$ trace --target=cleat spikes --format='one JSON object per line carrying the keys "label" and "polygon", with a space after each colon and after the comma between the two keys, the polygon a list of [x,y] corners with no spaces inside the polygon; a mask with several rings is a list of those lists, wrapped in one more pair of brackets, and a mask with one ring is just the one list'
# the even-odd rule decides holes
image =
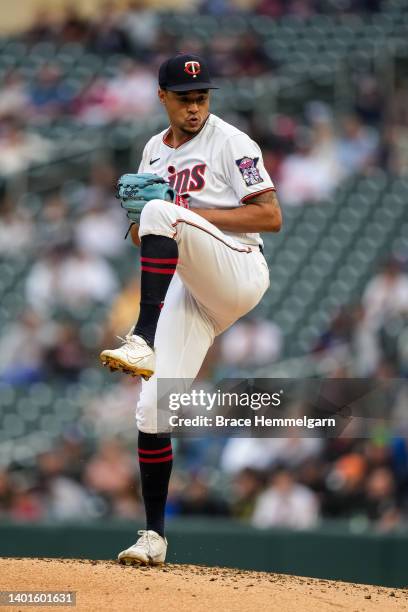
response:
{"label": "cleat spikes", "polygon": [[104,367],[109,367],[111,372],[118,371],[133,377],[141,376],[144,380],[148,380],[154,374],[155,364],[155,360],[154,349],[148,346],[144,339],[138,336],[129,334],[123,339],[124,343],[120,348],[111,350],[109,349],[103,351],[100,355],[100,359]]}

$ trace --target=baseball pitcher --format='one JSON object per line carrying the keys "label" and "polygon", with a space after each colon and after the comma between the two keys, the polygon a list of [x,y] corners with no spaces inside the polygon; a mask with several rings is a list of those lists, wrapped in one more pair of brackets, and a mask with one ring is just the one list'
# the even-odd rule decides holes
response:
{"label": "baseball pitcher", "polygon": [[145,146],[138,174],[126,174],[119,179],[118,194],[132,224],[130,230],[133,242],[140,247],[141,273],[140,317],[120,348],[101,352],[101,362],[113,369],[144,377],[136,412],[142,491],[146,513],[146,526],[136,544],[118,554],[120,562],[130,564],[159,564],[165,561],[167,542],[164,532],[164,514],[172,463],[171,437],[158,437],[156,413],[157,378],[195,379],[213,339],[257,305],[269,286],[269,273],[259,232],[279,232],[282,222],[280,209],[273,183],[265,169],[260,148],[246,134],[209,112],[210,90],[215,89],[204,60],[194,55],[176,55],[160,66],[158,96],[167,113],[170,127],[152,138]]}

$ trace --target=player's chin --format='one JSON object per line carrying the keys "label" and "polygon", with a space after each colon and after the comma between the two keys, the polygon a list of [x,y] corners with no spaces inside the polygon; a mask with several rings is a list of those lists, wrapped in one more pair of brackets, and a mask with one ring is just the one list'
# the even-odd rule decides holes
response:
{"label": "player's chin", "polygon": [[189,134],[193,134],[197,132],[201,129],[203,122],[197,121],[195,122],[186,122],[183,126],[183,131]]}

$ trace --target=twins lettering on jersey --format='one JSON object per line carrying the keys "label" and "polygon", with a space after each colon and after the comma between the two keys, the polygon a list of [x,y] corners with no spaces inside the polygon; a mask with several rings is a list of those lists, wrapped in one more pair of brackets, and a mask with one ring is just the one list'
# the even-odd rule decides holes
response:
{"label": "twins lettering on jersey", "polygon": [[[180,194],[176,203],[184,207],[189,198],[192,209],[233,208],[246,203],[248,198],[260,191],[274,190],[274,186],[263,163],[261,150],[256,143],[245,134],[211,113],[199,133],[176,148],[169,145],[166,137],[169,133],[169,128],[152,137],[145,148],[139,169],[141,173],[153,172],[164,178]],[[257,245],[262,243],[257,233],[228,232],[231,236],[246,245]],[[196,73],[196,66],[189,66],[188,70]]]}
{"label": "twins lettering on jersey", "polygon": [[172,187],[180,194],[187,194],[192,191],[201,191],[205,185],[205,180],[204,176],[206,168],[206,164],[198,164],[191,168],[186,168],[177,172],[173,166],[168,167],[169,175],[168,179],[171,187]]}

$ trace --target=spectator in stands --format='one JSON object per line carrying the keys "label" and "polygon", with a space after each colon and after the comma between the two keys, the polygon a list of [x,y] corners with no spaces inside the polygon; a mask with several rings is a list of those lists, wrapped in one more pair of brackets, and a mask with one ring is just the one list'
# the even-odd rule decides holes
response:
{"label": "spectator in stands", "polygon": [[141,501],[141,497],[135,487],[129,488],[125,491],[117,494],[114,498],[112,504],[112,515],[120,519],[125,519],[134,521],[136,516],[143,520],[144,512],[144,508]]}
{"label": "spectator in stands", "polygon": [[375,127],[379,127],[384,117],[385,107],[384,98],[380,90],[380,83],[371,75],[359,76],[359,77],[356,83],[356,96],[355,111],[361,121],[365,124],[371,125]]}
{"label": "spectator in stands", "polygon": [[0,117],[4,116],[17,115],[20,117],[24,117],[29,103],[29,98],[27,90],[27,84],[19,72],[15,69],[10,71],[5,75],[0,92]]}
{"label": "spectator in stands", "polygon": [[85,468],[84,477],[84,483],[88,486],[90,490],[103,498],[111,511],[112,507],[116,502],[121,505],[125,498],[129,499],[130,492],[134,490],[134,484],[136,476],[135,471],[135,462],[129,452],[115,439],[107,439],[101,443],[95,455],[91,459]]}
{"label": "spectator in stands", "polygon": [[387,467],[379,467],[372,471],[367,480],[365,490],[366,494],[365,503],[365,511],[368,518],[373,521],[376,527],[380,531],[389,531],[399,526],[402,519],[401,513],[396,500],[396,485],[394,476],[391,470]]}
{"label": "spectator in stands", "polygon": [[52,40],[55,38],[57,29],[53,14],[48,7],[41,7],[36,11],[32,25],[25,33],[24,38],[29,44],[33,44]]}
{"label": "spectator in stands", "polygon": [[296,16],[296,18],[305,20],[311,17],[315,13],[316,5],[315,0],[292,0],[287,3],[288,10],[288,14]]}
{"label": "spectator in stands", "polygon": [[331,153],[333,136],[330,123],[323,121],[315,125],[314,130],[309,128],[299,128],[295,142],[296,148],[295,152],[284,159],[280,167],[279,194],[284,203],[297,205],[309,201],[317,201],[327,197],[331,194],[340,181],[339,165]]}
{"label": "spectator in stands", "polygon": [[72,233],[72,224],[70,221],[70,212],[68,208],[68,204],[59,192],[49,194],[51,195],[45,198],[43,206],[40,211],[36,226],[35,239],[36,248],[50,248],[65,244],[71,239]]}
{"label": "spectator in stands", "polygon": [[149,4],[146,0],[131,0],[127,9],[124,13],[121,19],[121,28],[126,35],[133,55],[139,59],[144,61],[150,58],[158,35],[159,23],[159,19],[157,13],[153,11]]}
{"label": "spectator in stands", "polygon": [[278,359],[282,349],[282,335],[281,331],[277,325],[271,321],[258,318],[247,317],[240,320],[225,333],[220,339],[220,355],[223,367],[227,368],[231,374],[241,367],[257,367],[272,363]]}
{"label": "spectator in stands", "polygon": [[364,481],[367,471],[367,463],[363,456],[356,449],[351,446],[350,450],[336,460],[328,471],[326,479],[326,489],[324,511],[325,515],[329,517],[345,517],[349,518],[357,514],[361,514],[364,503]]}
{"label": "spectator in stands", "polygon": [[118,379],[118,384],[106,390],[105,388],[91,397],[84,407],[83,418],[101,440],[102,439],[126,431],[130,432],[134,421],[134,403],[140,387],[140,382],[135,381],[130,377]]}
{"label": "spectator in stands", "polygon": [[279,464],[295,468],[300,466],[305,461],[318,456],[322,448],[322,441],[318,438],[295,437],[287,438],[228,438],[222,453],[220,463],[224,471],[232,475],[248,467],[260,471],[264,471]]}
{"label": "spectator in stands", "polygon": [[254,8],[257,14],[264,15],[276,19],[280,18],[284,13],[284,4],[283,0],[259,0]]}
{"label": "spectator in stands", "polygon": [[[371,375],[377,364],[377,353],[376,342],[372,335],[362,323],[365,315],[361,303],[341,307],[334,315],[327,329],[322,332],[312,350],[317,359],[326,358],[332,360],[333,367],[346,368],[345,377],[350,376],[352,371],[355,375],[363,377]],[[335,376],[333,371],[330,376]]]}
{"label": "spectator in stands", "polygon": [[256,527],[262,528],[275,527],[286,527],[294,529],[305,529],[313,527],[317,524],[319,517],[319,506],[317,498],[313,492],[303,485],[297,484],[291,472],[284,469],[279,469],[273,476],[270,484],[266,491],[259,495],[252,518],[252,524]]}
{"label": "spectator in stands", "polygon": [[5,197],[0,204],[0,257],[15,257],[19,258],[24,251],[31,245],[34,237],[34,228],[27,215],[24,211],[16,207],[10,198]]}
{"label": "spectator in stands", "polygon": [[110,0],[106,0],[98,13],[98,18],[91,25],[89,36],[89,45],[93,52],[103,54],[126,53],[130,50],[127,38],[121,27],[121,12],[117,9],[117,5]]}
{"label": "spectator in stands", "polygon": [[80,329],[71,323],[66,322],[64,323],[59,323],[57,327],[54,340],[52,344],[45,353],[44,358],[44,364],[47,372],[48,380],[63,382],[75,382],[87,365],[87,356],[81,343],[80,338]]}
{"label": "spectator in stands", "polygon": [[152,48],[152,60],[155,66],[158,66],[170,56],[173,52],[174,54],[174,49],[179,48],[180,42],[177,35],[169,32],[163,29],[160,29],[158,35],[154,44]]}
{"label": "spectator in stands", "polygon": [[338,159],[343,171],[345,177],[364,170],[375,161],[378,150],[379,140],[377,132],[374,129],[364,125],[356,115],[351,115],[343,117],[342,126],[342,132],[338,141],[337,149]]}
{"label": "spectator in stands", "polygon": [[393,122],[385,126],[381,150],[381,165],[393,174],[401,176],[408,176],[408,124]]}
{"label": "spectator in stands", "polygon": [[0,175],[6,176],[25,171],[33,164],[48,161],[54,149],[51,142],[37,134],[27,131],[20,120],[14,116],[4,117],[0,124]]}
{"label": "spectator in stands", "polygon": [[239,75],[239,65],[235,55],[236,41],[234,37],[218,34],[213,37],[209,43],[209,48],[207,54],[208,61],[210,72],[215,77],[229,77]]}
{"label": "spectator in stands", "polygon": [[357,376],[363,377],[372,375],[379,362],[379,350],[378,341],[375,334],[365,322],[365,311],[361,303],[343,307],[335,313],[327,328],[319,336],[312,350],[317,359],[328,358],[332,359],[333,368],[340,367],[346,368],[345,377],[350,376],[352,372]]}
{"label": "spectator in stands", "polygon": [[341,351],[347,355],[349,351],[353,336],[355,319],[354,320],[352,307],[344,306],[336,313],[330,323],[328,329],[323,332],[318,339],[312,351],[318,353],[322,352],[337,353]]}
{"label": "spectator in stands", "polygon": [[58,29],[58,38],[65,43],[75,43],[86,44],[88,36],[90,24],[80,13],[77,8],[71,5],[66,5],[64,15]]}
{"label": "spectator in stands", "polygon": [[[367,462],[368,468],[372,471],[380,467],[384,467],[389,468],[391,461],[390,434],[385,423],[383,426],[374,427],[372,433],[372,438],[366,440],[361,450]],[[377,413],[384,415],[383,404]],[[374,406],[371,412],[374,417],[378,415],[377,414]],[[385,402],[385,405],[390,404],[390,402]]]}
{"label": "spectator in stands", "polygon": [[59,296],[58,281],[62,264],[64,260],[65,254],[64,247],[53,247],[35,262],[27,276],[26,283],[26,294],[27,302],[37,314],[48,316],[52,310],[59,302]]}
{"label": "spectator in stands", "polygon": [[157,95],[157,80],[150,70],[143,66],[131,60],[125,60],[121,66],[118,76],[109,83],[109,88],[110,96],[113,101],[114,108],[113,113],[115,119],[120,120],[133,119],[139,117],[151,116],[152,112],[159,110],[159,103]]}
{"label": "spectator in stands", "polygon": [[213,494],[207,481],[204,474],[192,474],[183,491],[178,501],[178,512],[182,515],[205,516],[229,516],[229,509],[227,503],[218,495]]}
{"label": "spectator in stands", "polygon": [[65,428],[56,444],[59,450],[62,454],[64,458],[65,472],[67,476],[78,482],[80,482],[82,478],[82,474],[86,463],[89,459],[89,451],[86,439],[79,424],[78,423],[74,423],[65,427]]}
{"label": "spectator in stands", "polygon": [[96,516],[96,512],[89,494],[81,484],[68,477],[65,471],[65,459],[63,454],[58,449],[40,454],[37,460],[39,475],[39,491],[47,512],[47,518],[57,520],[66,520],[71,519],[82,520]]}
{"label": "spectator in stands", "polygon": [[84,192],[80,196],[85,211],[97,208],[102,207],[106,210],[111,209],[118,210],[118,201],[115,196],[116,178],[116,172],[112,165],[107,162],[98,162],[93,165],[91,169],[89,181],[85,186]]}
{"label": "spectator in stands", "polygon": [[389,120],[385,125],[385,129],[383,135],[383,161],[386,168],[393,174],[404,176],[408,176],[408,92],[406,87],[402,86],[397,86],[393,93],[392,97],[387,100]]}
{"label": "spectator in stands", "polygon": [[256,77],[268,71],[272,67],[259,38],[253,34],[249,33],[239,38],[235,54],[238,65],[239,76]]}
{"label": "spectator in stands", "polygon": [[65,305],[75,310],[88,306],[93,302],[99,302],[103,303],[110,302],[118,287],[118,281],[112,267],[101,256],[79,250],[72,250],[70,254],[64,261],[60,270],[60,275],[57,282],[58,299],[61,305]]}
{"label": "spectator in stands", "polygon": [[257,498],[263,488],[265,480],[262,473],[250,468],[245,468],[235,475],[232,485],[232,515],[236,518],[242,520],[249,521],[253,514]]}
{"label": "spectator in stands", "polygon": [[108,85],[107,81],[95,74],[72,102],[70,108],[72,113],[77,120],[81,123],[93,126],[105,125],[107,123],[111,122],[114,115],[115,103],[115,99],[112,90]]}
{"label": "spectator in stands", "polygon": [[28,301],[37,312],[49,315],[53,308],[71,309],[77,312],[95,302],[109,302],[117,289],[117,280],[112,268],[104,259],[92,254],[77,250],[66,250],[59,248],[53,250],[34,264],[27,279],[26,288]]}
{"label": "spectator in stands", "polygon": [[401,263],[395,259],[391,259],[383,265],[382,270],[375,276],[369,282],[364,292],[362,301],[365,311],[365,323],[377,330],[381,324],[387,319],[399,314],[408,314],[408,275],[403,270]]}
{"label": "spectator in stands", "polygon": [[75,240],[76,244],[80,250],[100,256],[108,257],[119,257],[127,245],[124,239],[128,225],[118,205],[115,209],[105,209],[103,201],[92,207],[90,206],[79,219],[75,228]]}
{"label": "spectator in stands", "polygon": [[326,492],[325,479],[327,468],[327,459],[322,461],[325,451],[325,444],[323,444],[320,452],[313,457],[308,458],[303,461],[301,465],[298,465],[296,469],[297,481],[311,490],[316,494],[321,510],[322,517],[324,514],[324,509],[323,504]]}
{"label": "spectator in stands", "polygon": [[44,379],[44,356],[48,346],[52,345],[55,335],[55,325],[52,321],[44,322],[39,315],[32,310],[26,309],[15,322],[9,325],[0,338],[0,378],[13,384],[28,384]]}
{"label": "spectator in stands", "polygon": [[233,13],[237,8],[233,0],[201,0],[199,4],[198,9],[201,14],[208,15],[212,15],[220,17]]}
{"label": "spectator in stands", "polygon": [[30,523],[46,518],[46,504],[39,493],[34,483],[30,482],[30,477],[26,477],[18,472],[14,472],[11,479],[12,485],[12,494],[9,509],[9,519],[17,521],[26,521]]}
{"label": "spectator in stands", "polygon": [[317,172],[323,177],[324,173],[327,175],[326,184],[321,177],[320,188],[323,194],[325,189],[327,195],[331,195],[342,179],[343,173],[337,154],[337,140],[334,128],[332,112],[329,106],[319,101],[314,101],[306,106],[306,115],[312,130],[312,145],[311,156]]}
{"label": "spectator in stands", "polygon": [[39,72],[36,79],[29,90],[29,98],[30,108],[29,110],[33,120],[54,118],[63,113],[68,107],[71,100],[71,92],[66,83],[62,80],[62,76],[59,68],[55,65],[45,65]]}
{"label": "spectator in stands", "polygon": [[397,341],[397,352],[401,375],[404,377],[408,377],[408,325],[405,325],[403,330],[399,334]]}

